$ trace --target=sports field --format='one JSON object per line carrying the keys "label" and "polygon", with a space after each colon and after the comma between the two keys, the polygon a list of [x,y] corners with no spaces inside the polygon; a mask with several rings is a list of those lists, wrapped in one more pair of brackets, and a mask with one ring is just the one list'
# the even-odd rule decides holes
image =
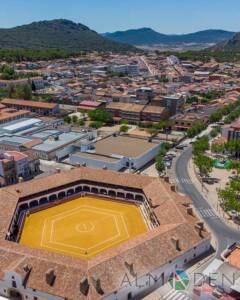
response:
{"label": "sports field", "polygon": [[139,208],[135,205],[118,202],[100,198],[90,197],[83,197],[71,201],[30,215],[26,219],[20,241],[21,244],[37,248],[42,248],[51,251],[67,255],[76,256],[84,259],[88,259],[100,253],[105,250],[116,246],[134,237],[147,231],[147,227],[145,223]]}

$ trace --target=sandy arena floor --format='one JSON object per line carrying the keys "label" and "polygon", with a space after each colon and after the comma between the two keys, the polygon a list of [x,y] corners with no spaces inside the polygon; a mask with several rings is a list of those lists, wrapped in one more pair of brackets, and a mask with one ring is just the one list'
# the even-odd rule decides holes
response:
{"label": "sandy arena floor", "polygon": [[33,214],[26,218],[20,241],[21,244],[37,248],[42,248],[54,252],[67,255],[76,256],[83,259],[88,259],[98,254],[107,249],[115,247],[120,244],[131,239],[137,235],[141,234],[147,231],[147,227],[145,223],[139,208],[135,205],[118,202],[100,198],[90,197],[83,197],[71,201]]}

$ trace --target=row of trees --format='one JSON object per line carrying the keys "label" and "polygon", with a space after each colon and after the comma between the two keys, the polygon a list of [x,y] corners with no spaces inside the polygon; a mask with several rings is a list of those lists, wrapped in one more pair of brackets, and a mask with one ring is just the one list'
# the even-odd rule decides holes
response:
{"label": "row of trees", "polygon": [[165,52],[165,55],[168,56],[173,55],[177,56],[180,60],[186,60],[195,61],[210,62],[213,58],[218,62],[236,62],[240,61],[240,52],[236,50],[229,51],[231,50],[226,51],[216,50],[217,51],[207,50],[202,50],[200,51],[195,51],[175,52]]}
{"label": "row of trees", "polygon": [[237,109],[240,105],[240,99],[239,99],[233,103],[231,103],[224,107],[211,114],[210,118],[210,122],[213,123],[220,121],[223,117],[228,115],[233,112],[233,110]]}
{"label": "row of trees", "polygon": [[71,57],[85,56],[87,52],[83,51],[73,51],[61,49],[48,49],[44,50],[44,49],[39,50],[33,49],[0,49],[0,60],[10,62],[34,61],[43,60],[64,59]]}
{"label": "row of trees", "polygon": [[230,140],[223,144],[212,144],[211,149],[212,152],[221,154],[225,152],[226,151],[230,153],[234,156],[240,153],[240,140]]}
{"label": "row of trees", "polygon": [[208,177],[212,170],[213,166],[213,160],[209,157],[205,155],[205,151],[209,150],[210,149],[209,140],[208,136],[204,136],[200,138],[194,143],[193,144],[193,156],[195,165],[198,167],[201,177]]}
{"label": "row of trees", "polygon": [[68,124],[72,124],[76,125],[83,126],[85,125],[85,121],[83,119],[79,119],[76,115],[71,116],[67,115],[66,117],[65,115],[64,122]]}
{"label": "row of trees", "polygon": [[98,129],[99,128],[105,125],[112,125],[113,123],[113,118],[112,114],[108,112],[103,109],[95,109],[97,110],[89,111],[88,114],[89,119],[93,122],[90,125],[90,127]]}
{"label": "row of trees", "polygon": [[225,188],[218,191],[218,195],[222,203],[223,208],[227,211],[231,211],[233,210],[235,211],[240,212],[240,200],[239,202],[240,196],[240,182],[239,178],[238,178],[231,180],[230,184]]}
{"label": "row of trees", "polygon": [[156,170],[160,173],[162,173],[165,169],[165,167],[164,158],[167,152],[171,147],[171,145],[169,143],[165,142],[166,143],[162,143],[161,146],[159,153],[157,156],[155,160],[156,161],[155,166]]}
{"label": "row of trees", "polygon": [[18,73],[15,70],[15,69],[7,65],[4,65],[0,67],[0,71],[1,75],[0,74],[1,79],[6,80],[14,80],[18,79],[34,77],[39,76],[39,74],[38,72]]}
{"label": "row of trees", "polygon": [[193,126],[187,130],[187,135],[189,138],[193,138],[194,137],[203,131],[206,127],[206,125],[204,123],[200,122],[195,122],[197,123],[193,124]]}

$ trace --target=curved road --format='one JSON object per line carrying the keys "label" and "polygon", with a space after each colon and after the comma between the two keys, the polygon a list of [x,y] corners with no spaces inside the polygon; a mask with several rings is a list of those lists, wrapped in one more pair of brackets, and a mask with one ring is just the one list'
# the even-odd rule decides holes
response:
{"label": "curved road", "polygon": [[[185,151],[181,154],[176,163],[176,167],[175,171],[178,179],[178,184],[180,187],[180,191],[184,193],[189,196],[192,200],[194,206],[199,213],[199,215],[204,215],[200,212],[205,211],[211,211],[212,207],[204,197],[197,189],[192,182],[190,177],[188,173],[188,164],[190,159],[192,155],[192,151],[191,147]],[[222,251],[229,245],[236,241],[240,241],[240,231],[236,230],[232,228],[226,224],[218,217],[213,215],[214,216],[209,216],[201,217],[214,235],[218,244],[216,256],[219,257]]]}

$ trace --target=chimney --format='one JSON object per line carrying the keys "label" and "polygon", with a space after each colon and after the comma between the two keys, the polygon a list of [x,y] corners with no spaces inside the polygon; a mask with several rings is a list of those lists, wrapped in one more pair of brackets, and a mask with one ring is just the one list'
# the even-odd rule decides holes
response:
{"label": "chimney", "polygon": [[56,278],[56,276],[53,269],[49,269],[46,273],[46,282],[49,286],[53,286]]}
{"label": "chimney", "polygon": [[128,262],[123,263],[125,264],[125,266],[128,270],[131,275],[131,276],[136,277],[137,277],[137,273],[134,272],[134,270],[133,263],[129,264]]}
{"label": "chimney", "polygon": [[87,296],[88,295],[89,287],[90,286],[87,278],[84,278],[80,283],[80,291],[83,295]]}
{"label": "chimney", "polygon": [[77,168],[80,168],[81,166],[80,162],[79,164],[78,162],[76,165]]}
{"label": "chimney", "polygon": [[92,279],[91,277],[93,285],[96,290],[98,294],[103,295],[104,293],[103,288],[102,290],[100,279],[96,279],[92,277]]}
{"label": "chimney", "polygon": [[171,240],[174,246],[177,251],[181,251],[180,244],[180,240],[178,238],[174,237],[172,237]]}
{"label": "chimney", "polygon": [[171,185],[171,191],[176,192],[176,186],[175,185]]}
{"label": "chimney", "polygon": [[61,169],[60,168],[56,168],[56,173],[61,173]]}
{"label": "chimney", "polygon": [[188,208],[187,206],[187,214],[191,215],[192,217],[193,215],[193,208],[189,206]]}
{"label": "chimney", "polygon": [[169,183],[170,182],[170,178],[167,176],[164,177],[165,182]]}
{"label": "chimney", "polygon": [[195,228],[198,233],[200,237],[203,237],[202,233],[204,229],[204,223],[202,222],[198,222],[195,224]]}

